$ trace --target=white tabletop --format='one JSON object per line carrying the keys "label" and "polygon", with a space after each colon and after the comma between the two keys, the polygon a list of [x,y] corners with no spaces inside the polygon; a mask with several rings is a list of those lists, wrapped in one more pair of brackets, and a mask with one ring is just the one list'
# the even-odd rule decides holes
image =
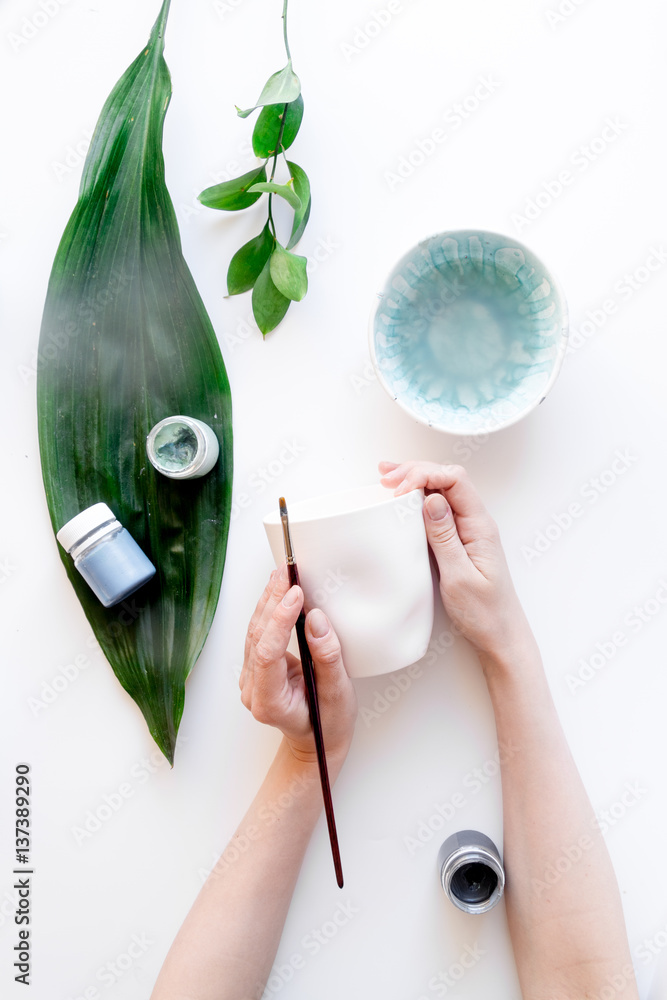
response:
{"label": "white tabletop", "polygon": [[[374,481],[379,458],[463,461],[499,524],[520,594],[541,644],[559,713],[606,836],[620,885],[642,998],[667,953],[667,883],[660,857],[665,828],[667,560],[665,501],[667,222],[665,210],[664,14],[652,0],[479,0],[458,4],[416,0],[290,4],[290,41],[307,109],[292,154],[312,178],[314,209],[299,251],[311,258],[309,294],[265,342],[250,320],[249,295],[224,300],[228,258],[257,230],[262,208],[224,217],[197,206],[194,196],[222,173],[248,170],[251,122],[237,119],[233,104],[248,105],[269,73],[283,65],[279,0],[173,0],[165,47],[175,89],[164,132],[167,180],[181,226],[184,250],[220,340],[233,391],[237,514],[232,523],[220,605],[207,643],[189,681],[176,765],[172,772],[155,748],[137,708],[89,642],[91,631],[62,569],[45,510],[37,443],[34,362],[46,286],[57,245],[76,198],[83,152],[109,90],[146,41],[159,0],[6,0],[0,12],[3,155],[0,161],[0,294],[5,358],[1,370],[5,464],[0,578],[3,609],[0,868],[0,977],[14,977],[12,779],[16,762],[30,761],[33,773],[33,1000],[144,1000],[176,932],[212,863],[236,827],[267,769],[279,738],[241,707],[237,683],[246,624],[272,564],[261,521],[280,493],[295,499]],[[346,995],[406,1000],[439,996],[515,1000],[519,995],[503,905],[478,918],[455,911],[438,886],[435,859],[441,839],[458,828],[478,827],[501,843],[501,788],[493,765],[496,743],[490,703],[475,658],[461,639],[450,645],[442,612],[424,669],[396,699],[397,674],[355,682],[365,712],[334,795],[346,884],[337,890],[323,820],[309,848],[276,961],[272,994],[295,1000]],[[412,244],[436,231],[477,226],[520,237],[558,274],[570,306],[574,347],[548,400],[525,421],[484,441],[449,438],[409,420],[371,376],[366,340],[367,316],[387,270]],[[467,948],[479,956],[458,986],[441,985]],[[118,806],[89,838],[75,833],[106,800]],[[465,802],[442,827],[437,809],[462,790]],[[7,998],[28,995],[12,981]]]}

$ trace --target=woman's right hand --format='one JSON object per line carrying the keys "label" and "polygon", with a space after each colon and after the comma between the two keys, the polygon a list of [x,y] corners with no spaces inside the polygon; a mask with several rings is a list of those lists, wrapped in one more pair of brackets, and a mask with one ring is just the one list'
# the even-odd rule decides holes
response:
{"label": "woman's right hand", "polygon": [[393,489],[396,497],[422,487],[425,491],[424,519],[428,540],[438,565],[440,577],[440,591],[445,609],[452,621],[480,654],[502,658],[519,644],[534,640],[513,584],[502,547],[497,526],[487,511],[463,468],[459,466],[412,461],[399,464],[384,461],[379,464],[383,485]]}

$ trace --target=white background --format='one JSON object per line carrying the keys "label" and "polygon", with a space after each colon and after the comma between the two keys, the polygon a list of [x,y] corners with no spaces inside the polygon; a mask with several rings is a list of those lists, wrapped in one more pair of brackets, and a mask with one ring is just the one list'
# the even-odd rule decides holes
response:
{"label": "white background", "polygon": [[[175,769],[161,762],[139,712],[89,642],[90,630],[61,566],[47,517],[37,448],[34,366],[42,308],[55,250],[77,196],[82,149],[112,86],[144,44],[159,7],[157,0],[68,0],[26,41],[31,19],[42,22],[38,0],[3,0],[0,11],[3,154],[0,160],[0,300],[4,358],[0,374],[4,435],[2,570],[3,639],[0,803],[0,977],[4,997],[136,999],[148,997],[169,945],[213,861],[234,831],[269,765],[279,737],[253,720],[240,703],[237,682],[246,624],[272,564],[260,519],[282,493],[293,499],[375,481],[378,459],[463,460],[500,527],[517,584],[542,647],[557,707],[595,808],[610,813],[607,840],[617,873],[643,999],[659,969],[667,922],[667,880],[661,858],[667,815],[665,788],[666,610],[654,597],[667,575],[665,531],[665,303],[667,267],[652,251],[666,247],[664,14],[653,0],[566,0],[560,22],[551,16],[560,0],[401,1],[380,31],[374,16],[387,2],[291,3],[290,39],[307,111],[291,155],[311,177],[314,209],[299,251],[312,258],[309,295],[265,342],[248,320],[249,296],[223,300],[228,259],[263,223],[264,204],[228,217],[197,207],[193,197],[221,172],[241,173],[254,161],[246,154],[253,121],[237,120],[233,104],[248,105],[283,59],[279,0],[173,0],[165,47],[175,89],[164,132],[167,181],[177,210],[186,255],[219,336],[234,395],[235,495],[249,498],[232,523],[220,606],[208,641],[189,681]],[[468,945],[485,953],[448,997],[516,999],[519,993],[502,905],[479,919],[462,915],[447,902],[436,880],[435,853],[447,833],[472,825],[501,840],[500,782],[496,775],[475,794],[469,772],[492,760],[496,749],[492,712],[478,666],[460,639],[451,647],[440,615],[428,664],[396,702],[382,702],[393,676],[356,682],[364,717],[334,795],[346,880],[343,893],[336,888],[323,821],[309,847],[277,959],[278,967],[300,953],[305,965],[276,994],[292,1000],[343,995],[408,1000],[439,995],[428,982],[451,967]],[[577,343],[546,403],[520,424],[483,441],[454,439],[412,423],[369,374],[366,319],[388,268],[411,246],[432,232],[478,226],[520,237],[561,277]],[[34,796],[33,981],[30,993],[12,983],[12,776],[18,760],[32,763]],[[79,844],[73,831],[125,782],[133,793],[99,830]],[[439,824],[436,806],[464,790],[465,806],[413,854],[405,839]],[[573,690],[578,669],[620,629],[628,641]],[[316,954],[308,935],[333,919],[342,900],[357,912]],[[411,160],[435,127],[447,135],[400,184],[393,179],[402,157]],[[35,707],[68,665],[82,666],[46,708]],[[107,966],[126,955],[135,934],[144,950],[118,978]],[[559,533],[554,521],[575,502],[581,514]],[[595,143],[609,118],[619,123],[614,141]],[[473,96],[482,78],[493,80],[493,93],[481,102]],[[610,472],[618,450],[628,456],[622,474]],[[553,182],[564,169],[572,180],[561,192]],[[628,622],[648,602],[647,622]],[[453,108],[465,102],[471,113],[464,122]]]}

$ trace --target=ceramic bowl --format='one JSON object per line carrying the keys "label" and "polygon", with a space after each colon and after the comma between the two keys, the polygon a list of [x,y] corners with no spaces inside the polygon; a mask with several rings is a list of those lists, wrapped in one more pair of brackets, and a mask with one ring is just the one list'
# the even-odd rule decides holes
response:
{"label": "ceramic bowl", "polygon": [[480,230],[462,230],[433,235],[408,252],[391,271],[372,316],[369,333],[371,357],[380,383],[397,403],[416,420],[449,434],[466,435],[493,432],[517,422],[542,402],[555,381],[563,359],[567,341],[567,306],[556,279],[530,249],[513,238]]}
{"label": "ceramic bowl", "polygon": [[[425,656],[431,636],[434,612],[433,584],[422,512],[424,497],[420,489],[395,498],[392,492],[378,484],[287,504],[293,549],[307,608],[318,607],[326,613],[340,639],[344,663],[350,677],[376,675],[404,668]],[[276,567],[285,562],[283,531],[277,508],[263,519]],[[294,640],[289,649],[298,654]]]}

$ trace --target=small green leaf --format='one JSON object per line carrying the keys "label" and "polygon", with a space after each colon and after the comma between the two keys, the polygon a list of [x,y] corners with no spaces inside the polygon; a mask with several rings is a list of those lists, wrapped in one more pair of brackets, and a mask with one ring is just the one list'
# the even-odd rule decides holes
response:
{"label": "small green leaf", "polygon": [[245,118],[259,107],[274,104],[282,104],[295,101],[301,92],[301,87],[299,79],[292,69],[291,59],[284,68],[271,76],[265,85],[255,105],[247,110],[236,109],[239,117]]}
{"label": "small green leaf", "polygon": [[[291,146],[299,130],[303,115],[303,99],[300,94],[296,100],[285,105],[269,105],[262,109],[254,128],[252,138],[253,150],[256,156],[264,158],[272,156],[275,152],[280,138],[280,146],[284,151]],[[280,135],[284,116],[284,126]]]}
{"label": "small green leaf", "polygon": [[293,183],[294,190],[301,203],[301,207],[295,211],[292,232],[286,248],[291,250],[300,240],[309,218],[311,207],[311,197],[309,180],[304,170],[294,162],[287,161]]}
{"label": "small green leaf", "polygon": [[240,248],[234,255],[230,263],[227,276],[228,294],[233,295],[240,294],[252,288],[265,265],[275,245],[275,239],[267,222],[261,233]]}
{"label": "small green leaf", "polygon": [[276,194],[280,196],[286,200],[296,212],[300,209],[301,203],[299,198],[290,184],[280,184],[273,182],[262,182],[254,184],[248,191],[253,193],[258,192],[262,193],[265,192]]}
{"label": "small green leaf", "polygon": [[261,192],[254,191],[253,184],[259,179],[266,180],[266,164],[260,165],[260,167],[231,180],[205,189],[199,196],[199,201],[207,207],[227,211],[237,211],[248,207],[256,202],[261,196]]}
{"label": "small green leaf", "polygon": [[269,258],[256,281],[253,289],[252,300],[253,313],[260,331],[265,335],[274,329],[282,320],[290,305],[290,299],[284,296],[276,287],[272,279],[270,271],[271,258]]}
{"label": "small green leaf", "polygon": [[307,259],[289,252],[277,243],[275,248],[269,260],[270,272],[273,282],[280,293],[289,299],[299,301],[307,294],[308,282],[306,269],[307,265]]}

